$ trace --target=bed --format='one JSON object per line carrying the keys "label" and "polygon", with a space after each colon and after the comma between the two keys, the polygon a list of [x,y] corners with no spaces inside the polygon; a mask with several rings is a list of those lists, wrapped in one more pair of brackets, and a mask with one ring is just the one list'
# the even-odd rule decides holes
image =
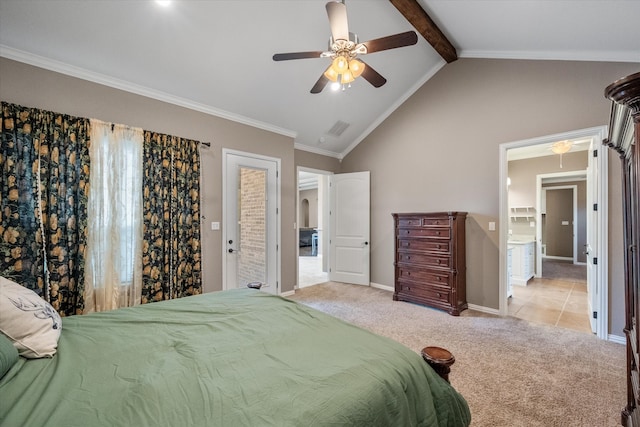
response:
{"label": "bed", "polygon": [[49,358],[27,359],[21,357],[0,380],[0,426],[6,426],[271,426],[468,426],[470,415],[465,399],[413,351],[392,340],[374,334],[295,302],[254,289],[237,289],[105,312],[63,318],[56,354]]}

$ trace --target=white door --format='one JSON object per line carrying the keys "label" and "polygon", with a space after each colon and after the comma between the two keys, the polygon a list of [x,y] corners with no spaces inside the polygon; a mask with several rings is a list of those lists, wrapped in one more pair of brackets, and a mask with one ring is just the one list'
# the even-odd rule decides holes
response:
{"label": "white door", "polygon": [[589,308],[589,316],[592,332],[597,333],[597,325],[593,313],[597,312],[599,294],[598,296],[598,276],[597,272],[598,266],[594,261],[597,257],[598,239],[597,227],[598,221],[598,210],[594,208],[594,204],[598,199],[598,174],[597,163],[594,158],[594,144],[592,140],[589,149],[587,175],[587,203],[586,226],[587,230],[586,234],[586,244],[584,250],[586,255],[587,269],[587,285]]}
{"label": "white door", "polygon": [[370,267],[369,263],[370,251],[370,172],[362,172],[333,175],[329,177],[330,209],[330,259],[329,280],[353,284],[370,285]]}
{"label": "white door", "polygon": [[223,193],[224,227],[223,233],[224,267],[224,289],[245,288],[249,282],[263,282],[262,291],[279,294],[278,255],[278,176],[279,160],[233,152],[224,152],[225,162]]}

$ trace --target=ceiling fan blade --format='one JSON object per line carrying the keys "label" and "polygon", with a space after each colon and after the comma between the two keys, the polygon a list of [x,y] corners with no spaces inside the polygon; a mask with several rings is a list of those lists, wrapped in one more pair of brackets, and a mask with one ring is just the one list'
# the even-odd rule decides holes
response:
{"label": "ceiling fan blade", "polygon": [[384,85],[388,81],[368,64],[365,63],[364,71],[362,72],[361,77],[362,77],[375,87],[378,88]]}
{"label": "ceiling fan blade", "polygon": [[329,80],[323,73],[312,88],[310,92],[310,93],[315,94],[322,92],[322,91],[329,81]]}
{"label": "ceiling fan blade", "polygon": [[367,41],[359,44],[366,47],[366,53],[372,53],[416,44],[418,40],[417,34],[413,31],[406,32],[380,38]]}
{"label": "ceiling fan blade", "polygon": [[327,12],[331,29],[332,36],[334,40],[349,40],[349,34],[346,5],[344,3],[336,1],[329,1],[326,5]]}
{"label": "ceiling fan blade", "polygon": [[324,52],[320,51],[311,51],[307,52],[303,52],[283,53],[273,54],[273,60],[276,61],[293,60],[297,59],[316,58],[320,58]]}

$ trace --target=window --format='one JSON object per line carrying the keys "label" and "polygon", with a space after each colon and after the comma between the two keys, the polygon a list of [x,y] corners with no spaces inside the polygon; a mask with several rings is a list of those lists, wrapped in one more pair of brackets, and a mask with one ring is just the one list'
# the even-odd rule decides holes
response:
{"label": "window", "polygon": [[120,125],[114,125],[91,119],[91,148],[90,152],[91,174],[88,208],[87,262],[85,270],[85,312],[107,310],[139,303],[141,286],[142,210],[142,130]]}

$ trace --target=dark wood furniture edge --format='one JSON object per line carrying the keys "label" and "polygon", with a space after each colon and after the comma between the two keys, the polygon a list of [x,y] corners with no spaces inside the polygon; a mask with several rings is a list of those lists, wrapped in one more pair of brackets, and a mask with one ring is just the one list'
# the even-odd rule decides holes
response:
{"label": "dark wood furniture edge", "polygon": [[640,114],[640,72],[638,72],[617,80],[605,89],[605,97],[619,104],[623,104],[629,107],[632,111],[633,116]]}
{"label": "dark wood furniture edge", "polygon": [[[618,153],[622,161],[624,242],[625,250],[624,256],[625,270],[625,326],[624,330],[626,342],[627,405],[622,409],[620,421],[623,426],[632,427],[640,426],[640,415],[638,385],[638,342],[639,342],[637,321],[638,317],[638,272],[640,268],[640,259],[637,252],[638,242],[637,228],[640,214],[637,192],[640,185],[640,122],[640,72],[620,79],[608,86],[604,92],[605,97],[613,102],[608,137],[602,142]],[[627,120],[632,122],[630,132],[635,132],[630,146],[623,145],[621,140],[614,140],[613,135],[614,131],[620,132],[620,128],[625,128]],[[615,106],[628,109],[627,114]]]}
{"label": "dark wood furniture edge", "polygon": [[451,352],[443,348],[435,346],[427,346],[421,350],[421,355],[425,362],[431,366],[438,375],[448,382],[449,380],[450,367],[455,362],[455,358]]}
{"label": "dark wood furniture edge", "polygon": [[[465,245],[465,238],[464,225],[469,212],[448,210],[435,212],[395,212],[391,214],[394,219],[395,250],[394,273],[394,284],[393,301],[401,301],[419,304],[442,310],[453,316],[459,316],[463,310],[469,309],[466,299],[466,263],[464,259]],[[453,244],[451,251],[456,247],[459,248],[455,252],[450,252],[446,255],[452,258],[453,266],[449,269],[445,269],[452,282],[450,289],[453,300],[448,302],[439,299],[431,298],[426,294],[409,294],[399,291],[399,261],[398,256],[399,250],[398,241],[399,237],[398,232],[400,219],[410,217],[435,218],[441,216],[448,217],[450,222],[448,228],[452,231],[450,239]],[[440,269],[434,265],[429,266],[423,265],[423,269],[430,270]],[[432,251],[425,248],[426,253]],[[462,252],[462,260],[458,257]],[[418,240],[423,240],[419,236]]]}

